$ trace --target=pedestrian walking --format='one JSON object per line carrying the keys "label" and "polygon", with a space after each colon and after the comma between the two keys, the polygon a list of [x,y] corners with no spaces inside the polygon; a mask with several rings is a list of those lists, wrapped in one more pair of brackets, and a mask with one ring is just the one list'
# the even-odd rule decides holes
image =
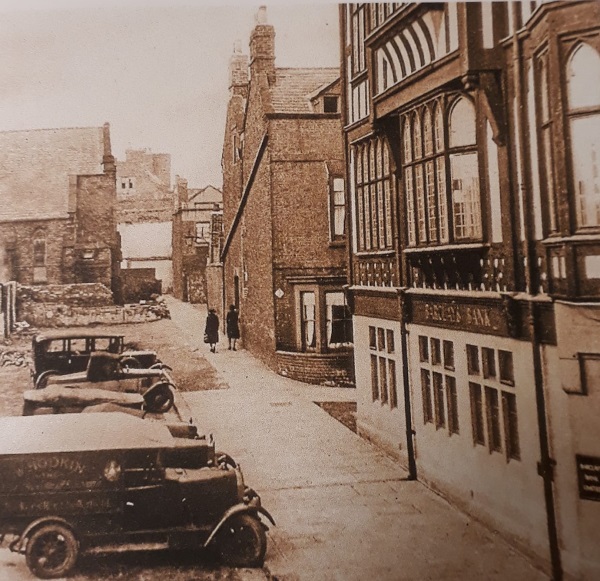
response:
{"label": "pedestrian walking", "polygon": [[236,351],[236,341],[240,338],[239,319],[239,315],[237,310],[234,305],[230,305],[229,310],[226,317],[226,330],[229,342],[229,350]]}
{"label": "pedestrian walking", "polygon": [[216,346],[219,340],[219,319],[214,308],[209,310],[206,320],[204,339],[204,342],[209,344],[211,352],[216,353]]}

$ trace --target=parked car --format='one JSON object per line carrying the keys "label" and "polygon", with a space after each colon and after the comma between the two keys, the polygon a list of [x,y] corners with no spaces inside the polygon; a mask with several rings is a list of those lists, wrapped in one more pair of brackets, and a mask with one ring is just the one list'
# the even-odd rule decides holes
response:
{"label": "parked car", "polygon": [[42,383],[50,376],[68,374],[85,371],[88,365],[90,355],[95,352],[113,353],[121,357],[123,365],[132,368],[146,368],[162,366],[155,352],[150,350],[129,350],[125,348],[124,335],[92,330],[79,331],[59,330],[36,335],[32,340],[33,378],[35,384]]}
{"label": "parked car", "polygon": [[111,402],[124,405],[135,404],[137,400],[127,394],[140,394],[147,410],[151,412],[162,413],[168,412],[174,404],[175,394],[175,386],[165,366],[142,369],[128,367],[121,355],[103,351],[96,351],[89,354],[86,371],[61,375],[57,375],[46,372],[39,377],[35,385],[36,389],[25,391],[23,415],[31,415],[37,408],[52,407],[56,413],[64,413],[60,408],[79,407],[84,408],[89,404]]}
{"label": "parked car", "polygon": [[194,426],[145,420],[121,413],[0,417],[0,535],[11,535],[10,550],[24,554],[30,571],[39,578],[49,579],[66,576],[73,570],[81,552],[120,550],[140,545],[156,548],[203,548],[213,550],[230,566],[262,567],[267,546],[265,518],[274,525],[273,517],[262,507],[259,495],[245,485],[241,469],[226,455],[216,454],[213,439],[199,436]]}

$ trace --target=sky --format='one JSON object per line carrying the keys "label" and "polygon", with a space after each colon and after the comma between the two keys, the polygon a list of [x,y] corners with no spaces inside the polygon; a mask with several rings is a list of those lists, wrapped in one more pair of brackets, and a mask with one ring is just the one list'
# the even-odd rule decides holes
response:
{"label": "sky", "polygon": [[[259,5],[242,0],[227,5],[191,0],[0,0],[0,131],[28,129],[110,125],[113,155],[118,159],[125,159],[125,150],[146,148],[155,153],[171,153],[172,174],[187,178],[190,187],[222,186],[220,163],[228,95],[228,63],[236,40],[241,41],[242,51],[248,54],[249,37]],[[336,4],[323,2],[308,5],[279,0],[267,5],[268,22],[275,27],[276,67],[339,66],[338,9]]]}

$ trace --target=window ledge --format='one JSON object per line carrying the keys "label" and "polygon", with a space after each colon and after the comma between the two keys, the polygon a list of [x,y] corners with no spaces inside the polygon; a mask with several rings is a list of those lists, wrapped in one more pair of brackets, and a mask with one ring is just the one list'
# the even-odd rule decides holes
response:
{"label": "window ledge", "polygon": [[447,252],[461,250],[482,250],[490,247],[490,245],[486,243],[482,243],[478,242],[478,243],[452,244],[424,247],[406,248],[401,251],[405,254],[431,253],[438,252]]}
{"label": "window ledge", "polygon": [[600,242],[600,233],[588,234],[575,234],[570,236],[558,237],[550,237],[542,240],[541,243],[544,245],[550,246],[558,244],[570,243]]}
{"label": "window ledge", "polygon": [[395,256],[395,250],[391,249],[385,250],[379,250],[363,251],[353,252],[353,256],[359,258],[374,257],[378,257]]}

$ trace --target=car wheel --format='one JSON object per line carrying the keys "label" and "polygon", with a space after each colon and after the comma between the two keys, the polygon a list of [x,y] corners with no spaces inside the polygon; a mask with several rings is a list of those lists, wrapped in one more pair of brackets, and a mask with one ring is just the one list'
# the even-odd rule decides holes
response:
{"label": "car wheel", "polygon": [[141,367],[139,360],[132,356],[127,356],[120,359],[119,363],[121,368],[130,369],[140,369]]}
{"label": "car wheel", "polygon": [[54,370],[47,370],[39,375],[35,382],[35,389],[42,389],[46,388],[51,378],[61,375],[58,371]]}
{"label": "car wheel", "polygon": [[216,540],[218,553],[222,562],[228,565],[238,567],[259,567],[263,565],[267,544],[266,533],[263,525],[258,518],[248,514],[237,514],[224,523],[223,527],[219,530]]}
{"label": "car wheel", "polygon": [[76,564],[79,548],[76,537],[68,527],[57,523],[53,523],[40,526],[28,539],[26,550],[26,563],[31,572],[38,577],[44,579],[53,579],[66,576]]}
{"label": "car wheel", "polygon": [[174,403],[174,393],[170,386],[170,384],[165,382],[166,383],[158,383],[151,387],[149,389],[144,395],[145,403],[148,411],[152,413],[166,413],[171,409]]}

